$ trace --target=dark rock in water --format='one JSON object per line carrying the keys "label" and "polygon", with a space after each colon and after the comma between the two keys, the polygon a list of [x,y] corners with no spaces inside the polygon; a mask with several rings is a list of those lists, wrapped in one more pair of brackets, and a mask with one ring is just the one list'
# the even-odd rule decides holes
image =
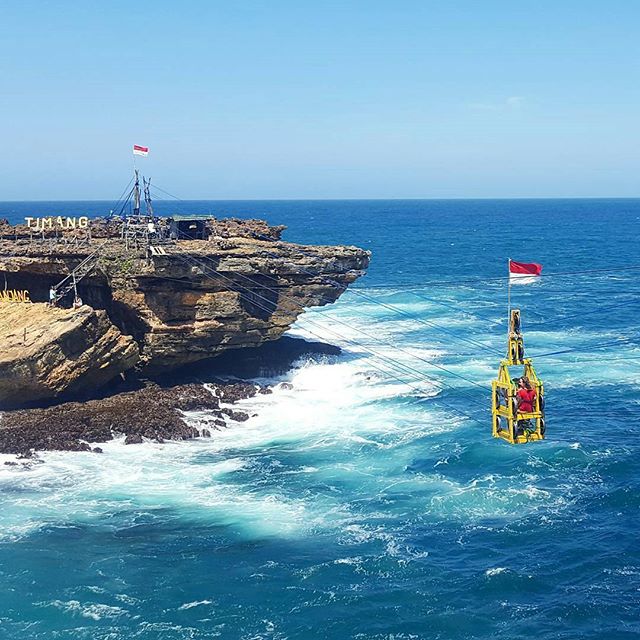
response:
{"label": "dark rock in water", "polygon": [[220,389],[220,399],[228,403],[232,403],[255,396],[258,389],[256,385],[240,382],[238,383],[229,383]]}
{"label": "dark rock in water", "polygon": [[[236,421],[244,421],[249,418],[245,412],[219,407],[220,399],[202,384],[186,384],[170,387],[150,386],[134,391],[121,393],[105,398],[79,402],[70,402],[47,408],[17,410],[3,413],[0,420],[0,453],[13,453],[25,458],[31,457],[34,450],[91,451],[90,443],[106,442],[119,434],[125,434],[127,444],[140,443],[146,438],[156,441],[191,439],[200,436],[200,431],[184,421],[183,411],[208,411],[213,413],[215,426],[225,426],[224,414]],[[245,383],[234,383],[228,385],[218,384],[213,388],[228,404],[257,394],[257,386]]]}
{"label": "dark rock in water", "polygon": [[228,408],[221,408],[221,412],[228,416],[231,419],[237,422],[243,422],[248,420],[249,416],[246,412],[233,410]]}
{"label": "dark rock in water", "polygon": [[291,390],[294,388],[293,384],[285,382],[281,383],[280,382],[279,388],[285,390]]}
{"label": "dark rock in water", "polygon": [[103,449],[100,447],[95,447],[92,449],[93,453],[103,453]]}
{"label": "dark rock in water", "polygon": [[63,449],[69,451],[91,451],[90,445],[86,442],[85,442],[72,437],[64,441]]}
{"label": "dark rock in water", "polygon": [[175,371],[179,380],[181,376],[197,376],[204,379],[211,376],[222,375],[232,375],[239,378],[248,379],[262,377],[271,377],[281,375],[289,371],[295,362],[306,356],[338,356],[342,352],[339,347],[325,343],[284,336],[275,341],[266,343],[258,347],[241,349],[224,353],[217,357],[200,362],[187,368]]}

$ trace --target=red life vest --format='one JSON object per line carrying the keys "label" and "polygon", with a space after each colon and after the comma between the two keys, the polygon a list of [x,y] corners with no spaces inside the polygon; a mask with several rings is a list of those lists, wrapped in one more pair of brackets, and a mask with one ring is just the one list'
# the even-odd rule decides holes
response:
{"label": "red life vest", "polygon": [[534,404],[536,397],[536,393],[535,389],[524,389],[524,388],[517,391],[517,396],[520,400],[519,413],[529,413],[534,411]]}

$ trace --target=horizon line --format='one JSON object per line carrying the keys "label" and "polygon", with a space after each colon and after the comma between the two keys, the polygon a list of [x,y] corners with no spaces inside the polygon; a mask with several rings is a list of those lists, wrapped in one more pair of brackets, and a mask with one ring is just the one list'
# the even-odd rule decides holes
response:
{"label": "horizon line", "polygon": [[[165,199],[155,198],[153,202],[172,202],[176,203],[185,202],[342,202],[346,201],[361,202],[408,201],[496,201],[529,200],[541,201],[558,200],[640,200],[640,195],[634,196],[517,196],[511,197],[505,196],[491,197],[379,197],[313,198],[286,197],[282,198],[195,198]],[[0,204],[11,203],[84,203],[88,202],[103,203],[112,203],[113,199],[75,199],[66,199],[0,200]]]}

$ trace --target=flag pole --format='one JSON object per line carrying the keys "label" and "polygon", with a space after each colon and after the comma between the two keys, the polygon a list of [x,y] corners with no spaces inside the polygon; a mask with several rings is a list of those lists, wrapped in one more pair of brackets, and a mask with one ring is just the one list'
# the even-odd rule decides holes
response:
{"label": "flag pole", "polygon": [[510,322],[511,300],[511,280],[510,263],[512,259],[508,258],[508,306],[507,329],[507,337],[509,336],[510,328]]}

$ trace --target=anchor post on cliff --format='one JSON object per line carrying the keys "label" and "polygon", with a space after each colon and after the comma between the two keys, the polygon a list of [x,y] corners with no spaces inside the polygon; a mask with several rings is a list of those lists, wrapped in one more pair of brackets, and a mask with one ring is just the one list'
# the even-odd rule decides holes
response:
{"label": "anchor post on cliff", "polygon": [[133,216],[139,216],[140,210],[140,194],[139,175],[139,171],[135,167],[134,172],[135,179],[134,177],[133,197],[134,201],[133,212]]}

